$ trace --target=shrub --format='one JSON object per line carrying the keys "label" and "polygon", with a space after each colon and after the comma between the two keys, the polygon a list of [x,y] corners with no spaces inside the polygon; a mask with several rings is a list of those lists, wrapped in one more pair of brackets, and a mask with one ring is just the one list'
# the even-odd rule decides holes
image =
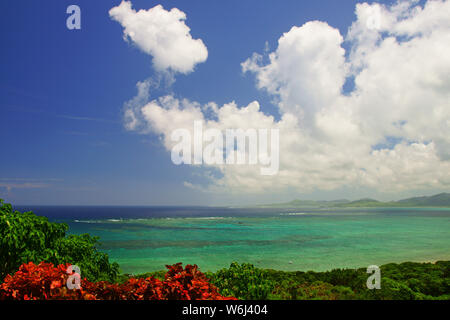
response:
{"label": "shrub", "polygon": [[355,299],[355,295],[353,291],[349,288],[341,286],[334,286],[331,284],[319,281],[311,284],[305,283],[294,285],[296,286],[282,284],[279,286],[277,286],[271,296],[272,299],[281,300],[344,300]]}
{"label": "shrub", "polygon": [[81,288],[77,290],[70,290],[66,287],[69,275],[67,271],[68,264],[55,267],[51,264],[42,262],[38,266],[31,262],[22,265],[14,275],[8,275],[0,286],[0,300],[120,300],[231,300],[236,298],[230,297],[225,297],[219,294],[216,287],[208,282],[204,274],[199,271],[196,265],[187,265],[184,269],[180,263],[166,267],[170,270],[166,273],[164,281],[151,277],[144,279],[131,278],[122,284],[112,283],[105,281],[91,282],[86,279],[81,280]]}
{"label": "shrub", "polygon": [[329,283],[336,286],[344,286],[352,288],[353,290],[357,290],[360,288],[366,288],[366,282],[368,275],[366,272],[366,269],[335,269],[319,273],[316,273],[316,277],[321,281]]}
{"label": "shrub", "polygon": [[37,265],[31,262],[23,265],[18,270],[13,276],[8,275],[0,286],[0,300],[87,300],[96,299],[93,295],[88,293],[84,290],[68,290],[66,286],[67,280],[69,276],[66,272],[68,265],[60,265],[54,268],[52,264],[43,262]]}
{"label": "shrub", "polygon": [[252,300],[262,300],[267,299],[268,296],[272,291],[274,287],[273,283],[267,279],[263,270],[256,268],[251,264],[245,263],[240,265],[236,261],[230,265],[229,269],[225,268],[216,272],[211,281],[218,287],[221,294],[226,295],[231,295],[239,299]]}
{"label": "shrub", "polygon": [[413,300],[418,297],[407,285],[402,282],[390,279],[391,278],[383,277],[381,279],[381,289],[375,290],[366,290],[362,292],[362,298],[366,299],[383,300]]}
{"label": "shrub", "polygon": [[424,295],[439,296],[449,292],[450,290],[450,282],[449,278],[450,274],[450,266],[449,262],[439,261],[434,264],[432,263],[419,263],[407,262],[399,264],[391,263],[381,267],[382,275],[394,280],[401,282],[413,290]]}
{"label": "shrub", "polygon": [[91,281],[116,281],[119,271],[119,266],[116,262],[111,263],[107,254],[97,250],[98,241],[98,237],[93,237],[88,234],[84,234],[80,235],[70,235],[60,239],[56,246],[56,251],[60,257],[49,261],[55,264],[59,264],[67,261],[80,267],[82,271],[82,276]]}
{"label": "shrub", "polygon": [[210,284],[208,280],[204,274],[200,272],[197,265],[187,265],[184,270],[180,262],[172,266],[165,266],[169,269],[162,284],[162,288],[163,294],[166,299],[187,300],[215,300],[234,299],[233,297],[227,298],[221,295],[213,284]]}
{"label": "shrub", "polygon": [[163,300],[164,298],[161,289],[162,282],[157,279],[153,278],[141,279],[131,278],[121,284],[110,283],[105,281],[94,282],[82,281],[82,288],[93,295],[99,300]]}

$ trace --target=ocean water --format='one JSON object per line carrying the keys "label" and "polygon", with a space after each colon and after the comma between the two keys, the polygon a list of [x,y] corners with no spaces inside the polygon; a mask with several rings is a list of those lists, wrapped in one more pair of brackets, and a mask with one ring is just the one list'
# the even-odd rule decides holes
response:
{"label": "ocean water", "polygon": [[227,266],[234,261],[252,263],[256,266],[281,270],[323,271],[338,268],[366,267],[373,264],[378,265],[392,262],[450,260],[450,209],[428,208],[324,209],[253,209],[245,208],[175,207],[28,207],[17,210],[32,210],[37,214],[47,216],[53,221],[64,222],[69,225],[69,233],[76,234],[86,233],[99,236],[102,243],[101,250],[109,254],[111,260],[119,262],[122,272],[135,274],[165,269],[165,265],[179,262],[197,264],[204,271],[214,271]]}

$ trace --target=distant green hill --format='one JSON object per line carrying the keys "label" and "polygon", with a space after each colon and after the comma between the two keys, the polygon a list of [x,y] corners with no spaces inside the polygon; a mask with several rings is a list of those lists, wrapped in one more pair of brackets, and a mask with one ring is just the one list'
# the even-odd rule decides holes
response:
{"label": "distant green hill", "polygon": [[450,206],[450,193],[443,193],[439,194],[427,197],[417,197],[401,200],[396,203],[403,204],[409,204],[415,206]]}
{"label": "distant green hill", "polygon": [[[339,204],[335,206],[337,207],[381,207],[386,206],[387,202],[381,202],[377,200],[368,198],[363,198],[365,199],[362,199],[350,202]],[[390,201],[389,206],[393,205]]]}
{"label": "distant green hill", "polygon": [[345,199],[340,200],[326,201],[302,200],[295,200],[285,203],[261,205],[257,207],[274,208],[331,208],[335,207],[340,208],[363,207],[450,207],[450,193],[442,193],[437,195],[408,198],[396,201],[387,202],[383,202],[370,198],[366,198],[354,201],[345,200]]}

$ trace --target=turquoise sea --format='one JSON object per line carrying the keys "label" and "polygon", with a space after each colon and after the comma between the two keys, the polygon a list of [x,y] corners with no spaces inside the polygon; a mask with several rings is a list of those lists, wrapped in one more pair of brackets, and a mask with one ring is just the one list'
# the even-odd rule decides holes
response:
{"label": "turquoise sea", "polygon": [[135,274],[165,269],[166,264],[181,262],[199,265],[202,271],[212,271],[228,266],[233,261],[253,263],[257,267],[285,270],[320,271],[338,268],[366,267],[373,264],[380,265],[392,262],[450,260],[450,209],[429,208],[323,209],[269,209],[150,207],[41,207],[32,209],[38,214],[45,215],[56,221],[63,221],[69,224],[69,232],[76,234],[86,233],[99,236],[102,243],[101,250],[109,254],[110,259],[120,264],[122,272]]}

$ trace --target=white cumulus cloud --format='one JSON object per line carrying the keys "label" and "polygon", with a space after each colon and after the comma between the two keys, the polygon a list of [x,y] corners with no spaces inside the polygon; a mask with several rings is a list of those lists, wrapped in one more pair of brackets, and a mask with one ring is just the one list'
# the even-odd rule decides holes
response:
{"label": "white cumulus cloud", "polygon": [[[443,190],[450,188],[450,54],[450,1],[430,0],[421,7],[417,1],[400,1],[392,6],[362,3],[356,5],[356,18],[345,36],[325,22],[313,21],[292,28],[280,37],[277,48],[264,59],[264,54],[256,53],[242,64],[243,71],[255,75],[257,88],[265,90],[275,98],[281,117],[278,121],[261,111],[256,101],[246,106],[238,106],[234,102],[220,106],[214,103],[205,105],[168,96],[153,100],[133,110],[135,117],[129,119],[130,127],[140,121],[144,127],[162,136],[166,149],[171,149],[170,133],[179,128],[192,129],[194,120],[201,120],[205,128],[217,128],[223,130],[227,128],[275,128],[280,130],[280,172],[273,176],[260,176],[259,166],[241,165],[211,166],[221,174],[209,176],[211,191],[227,191],[241,194],[290,190],[309,192],[316,190],[333,190],[349,187],[389,193],[414,191]],[[350,77],[354,78],[354,90],[343,93],[344,82]],[[343,42],[349,43],[349,52],[344,51]],[[206,117],[207,112],[212,113],[214,117]]]}
{"label": "white cumulus cloud", "polygon": [[129,40],[144,52],[152,56],[154,68],[159,71],[172,71],[186,74],[192,72],[196,64],[206,61],[208,54],[207,48],[201,39],[193,39],[190,33],[190,28],[185,24],[186,14],[175,7],[169,11],[165,10],[162,5],[158,5],[150,9],[137,11],[132,8],[131,2],[127,1],[122,1],[120,5],[112,8],[109,12],[110,17],[121,24],[124,29],[124,39]]}

